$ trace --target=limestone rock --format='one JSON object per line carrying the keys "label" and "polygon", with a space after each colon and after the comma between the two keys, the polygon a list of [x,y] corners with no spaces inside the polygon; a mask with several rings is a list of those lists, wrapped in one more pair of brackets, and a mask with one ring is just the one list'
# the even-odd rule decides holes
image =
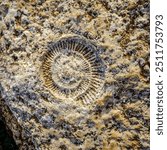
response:
{"label": "limestone rock", "polygon": [[5,119],[6,124],[11,131],[14,139],[19,149],[56,150],[113,150],[140,149],[144,150],[149,149],[149,45],[149,1],[145,0],[95,0],[61,0],[26,0],[14,1],[6,0],[0,2],[0,110],[1,114]]}

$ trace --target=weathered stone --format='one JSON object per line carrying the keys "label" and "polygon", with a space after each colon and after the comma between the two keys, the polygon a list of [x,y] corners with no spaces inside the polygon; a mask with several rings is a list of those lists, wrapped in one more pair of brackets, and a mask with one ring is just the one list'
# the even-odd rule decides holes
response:
{"label": "weathered stone", "polygon": [[11,132],[14,139],[19,149],[59,150],[68,150],[125,149],[149,149],[149,77],[149,1],[126,0],[122,1],[106,0],[76,0],[64,0],[60,1],[50,0],[24,0],[16,1],[6,0],[0,2],[0,109],[1,115],[5,120],[6,125]]}

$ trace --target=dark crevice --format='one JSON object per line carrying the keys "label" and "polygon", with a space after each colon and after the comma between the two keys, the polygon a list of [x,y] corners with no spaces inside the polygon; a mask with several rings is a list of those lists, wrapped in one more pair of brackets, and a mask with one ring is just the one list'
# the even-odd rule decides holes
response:
{"label": "dark crevice", "polygon": [[9,129],[8,131],[4,122],[0,116],[0,150],[18,150],[18,148],[16,144],[9,131]]}

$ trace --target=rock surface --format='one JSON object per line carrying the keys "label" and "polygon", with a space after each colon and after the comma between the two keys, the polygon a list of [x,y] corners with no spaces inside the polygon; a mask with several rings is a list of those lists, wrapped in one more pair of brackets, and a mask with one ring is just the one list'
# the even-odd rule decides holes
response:
{"label": "rock surface", "polygon": [[[0,109],[8,127],[12,132],[19,149],[60,150],[130,150],[145,150],[149,149],[149,49],[149,1],[145,0],[67,0],[22,0],[18,1],[4,0],[0,0]],[[58,62],[59,66],[52,67],[50,77],[52,78],[54,87],[66,89],[62,99],[60,91],[56,93],[45,84],[47,79],[43,80],[43,71],[42,67],[45,62],[45,57],[50,51],[49,45],[58,42],[61,38],[76,37],[89,43],[87,49],[93,46],[93,54],[88,54],[93,61],[97,60],[101,60],[100,64],[103,64],[102,71],[93,66],[85,54],[81,53],[64,54],[59,60],[56,54],[53,59],[53,65]],[[94,85],[93,71],[96,72],[96,77],[104,82],[97,86],[102,88],[102,89],[88,95],[90,85],[86,87],[84,83]],[[80,98],[76,99],[69,94],[75,87],[76,97],[83,96],[86,103]],[[72,47],[65,47],[61,46],[60,52],[74,49],[73,44]],[[88,67],[87,71],[83,66],[85,63]],[[101,71],[105,75],[103,80],[101,76]],[[67,62],[67,68],[62,64]],[[81,69],[79,74],[76,68]],[[84,87],[82,90],[78,88]],[[61,71],[61,64],[63,69]],[[77,92],[77,87],[79,94]]]}

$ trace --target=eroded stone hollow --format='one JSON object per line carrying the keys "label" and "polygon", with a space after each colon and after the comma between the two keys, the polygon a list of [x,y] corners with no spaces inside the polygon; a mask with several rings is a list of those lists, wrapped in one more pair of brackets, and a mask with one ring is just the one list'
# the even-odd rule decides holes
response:
{"label": "eroded stone hollow", "polygon": [[56,42],[49,45],[49,49],[44,58],[42,66],[43,77],[45,85],[56,98],[63,100],[79,100],[86,104],[90,103],[94,101],[101,95],[104,82],[105,73],[104,64],[99,56],[95,46],[88,41],[77,37],[69,37],[67,38],[63,38]]}

